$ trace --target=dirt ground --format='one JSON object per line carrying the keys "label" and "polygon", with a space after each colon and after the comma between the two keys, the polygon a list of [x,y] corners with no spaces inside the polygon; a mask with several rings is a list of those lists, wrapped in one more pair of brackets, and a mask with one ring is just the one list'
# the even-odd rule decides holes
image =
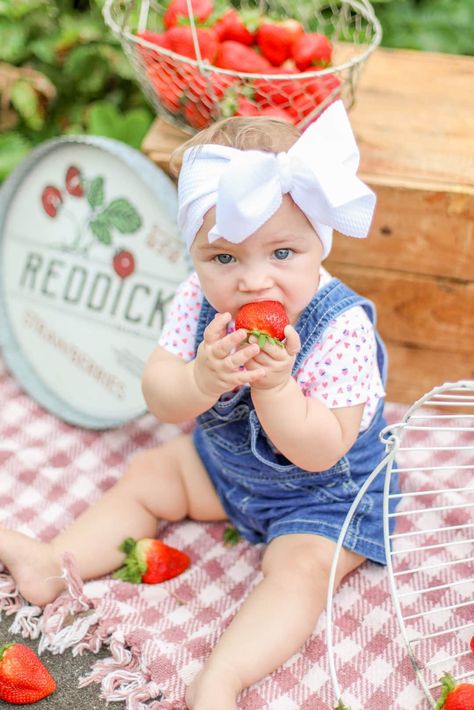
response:
{"label": "dirt ground", "polygon": [[[100,685],[94,683],[84,688],[77,688],[79,678],[88,673],[92,664],[98,659],[109,655],[107,649],[95,654],[86,651],[82,656],[73,657],[71,651],[67,649],[62,655],[54,655],[48,652],[42,654],[41,659],[55,679],[57,684],[57,689],[54,694],[34,704],[22,705],[16,705],[0,701],[0,710],[8,708],[34,708],[38,710],[107,710],[124,707],[123,703],[107,704],[100,696]],[[24,639],[19,635],[13,635],[8,630],[12,623],[14,616],[8,617],[3,613],[0,625],[0,644],[8,643],[15,640],[29,646],[37,651],[38,640],[34,641]]]}

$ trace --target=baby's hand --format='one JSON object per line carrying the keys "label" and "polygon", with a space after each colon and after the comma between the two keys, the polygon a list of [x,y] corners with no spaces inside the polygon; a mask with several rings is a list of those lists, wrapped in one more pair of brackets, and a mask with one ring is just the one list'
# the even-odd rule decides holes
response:
{"label": "baby's hand", "polygon": [[[252,389],[263,389],[268,390],[276,388],[280,389],[284,387],[292,376],[292,370],[296,356],[301,347],[301,343],[298,333],[291,325],[287,325],[284,330],[286,339],[283,348],[268,341],[256,356],[247,364],[247,369],[251,371],[255,368],[263,368],[265,373],[265,377],[259,377],[252,385]],[[257,340],[255,336],[250,336],[250,342],[256,342]]]}
{"label": "baby's hand", "polygon": [[247,334],[245,330],[241,329],[228,334],[226,326],[231,320],[231,313],[222,313],[217,315],[204,331],[204,338],[198,349],[194,367],[194,375],[197,386],[206,396],[217,397],[224,393],[247,383],[252,384],[264,375],[263,368],[254,366],[251,370],[245,369],[246,364],[259,353],[260,349],[257,343],[248,344],[246,340]]}

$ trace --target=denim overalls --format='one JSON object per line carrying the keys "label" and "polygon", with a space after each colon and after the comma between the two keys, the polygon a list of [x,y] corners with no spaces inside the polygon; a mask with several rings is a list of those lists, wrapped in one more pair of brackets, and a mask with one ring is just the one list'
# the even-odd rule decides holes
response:
{"label": "denim overalls", "polygon": [[[385,455],[385,448],[379,439],[379,433],[386,424],[383,414],[384,400],[380,401],[376,412],[368,428],[359,435],[349,452],[331,468],[322,472],[310,472],[294,465],[274,448],[263,430],[252,403],[249,386],[244,386],[236,392],[224,394],[212,408],[198,417],[193,437],[196,448],[220,498],[229,519],[246,539],[254,543],[269,542],[276,536],[293,533],[314,533],[336,540],[351,504],[363,482]],[[371,302],[357,294],[334,277],[327,285],[317,292],[300,317],[295,327],[301,338],[301,349],[294,364],[293,377],[332,319],[355,305],[362,306],[375,327],[375,308]],[[381,564],[386,561],[383,539],[382,508],[384,476],[378,476],[362,499],[345,538],[343,546]],[[216,312],[204,298],[196,338],[196,350],[202,339],[204,330]],[[376,332],[378,364],[384,384],[386,377],[386,352],[380,337]],[[393,490],[397,484],[393,476]]]}

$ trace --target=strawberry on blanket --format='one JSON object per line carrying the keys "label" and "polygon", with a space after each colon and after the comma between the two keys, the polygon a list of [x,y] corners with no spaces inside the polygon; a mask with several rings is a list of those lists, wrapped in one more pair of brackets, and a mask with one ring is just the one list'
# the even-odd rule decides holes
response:
{"label": "strawberry on blanket", "polygon": [[14,642],[0,646],[0,700],[12,704],[29,704],[34,703],[52,694],[56,689],[56,683],[46,667],[40,660],[34,651],[24,644]]}
{"label": "strawberry on blanket", "polygon": [[438,701],[435,706],[435,710],[473,710],[474,706],[474,684],[462,683],[457,685],[455,680],[450,674],[446,673],[441,679],[442,691]]}
{"label": "strawberry on blanket", "polygon": [[285,337],[284,330],[289,321],[287,314],[283,305],[277,301],[268,300],[248,303],[241,307],[236,315],[235,324],[236,329],[242,328],[247,330],[248,334],[257,336],[259,346],[263,347],[267,341],[283,347],[282,341]]}
{"label": "strawberry on blanket", "polygon": [[133,583],[156,584],[177,576],[186,570],[191,562],[187,554],[173,547],[167,545],[158,539],[144,538],[137,541],[131,537],[125,539],[119,548],[126,556],[123,566],[113,574],[113,578]]}

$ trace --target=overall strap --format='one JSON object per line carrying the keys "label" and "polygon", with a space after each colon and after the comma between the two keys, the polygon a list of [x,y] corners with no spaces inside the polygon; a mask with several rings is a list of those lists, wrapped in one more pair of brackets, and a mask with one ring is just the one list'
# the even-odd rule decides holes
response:
{"label": "overall strap", "polygon": [[195,346],[195,352],[203,339],[205,329],[213,319],[217,312],[210,304],[203,295],[203,301],[201,309],[196,333]]}

